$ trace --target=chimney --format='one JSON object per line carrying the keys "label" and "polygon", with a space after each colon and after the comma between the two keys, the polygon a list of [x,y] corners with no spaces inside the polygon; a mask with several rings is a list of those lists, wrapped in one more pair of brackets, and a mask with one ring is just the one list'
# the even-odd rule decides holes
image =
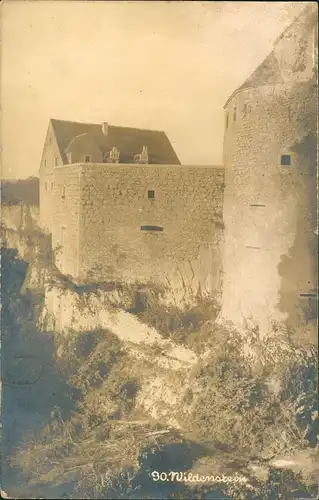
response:
{"label": "chimney", "polygon": [[107,136],[108,134],[108,123],[106,122],[102,122],[102,129],[103,135]]}

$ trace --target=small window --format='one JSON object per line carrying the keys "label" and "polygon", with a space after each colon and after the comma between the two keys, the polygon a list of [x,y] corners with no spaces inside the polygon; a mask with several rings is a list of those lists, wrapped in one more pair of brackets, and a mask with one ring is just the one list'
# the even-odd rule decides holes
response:
{"label": "small window", "polygon": [[91,156],[89,155],[85,155],[84,159],[85,163],[90,163],[91,161]]}
{"label": "small window", "polygon": [[290,166],[291,164],[291,158],[290,154],[283,154],[285,155],[281,155],[281,165],[284,166]]}
{"label": "small window", "polygon": [[153,190],[148,190],[148,199],[155,199],[155,191]]}
{"label": "small window", "polygon": [[47,191],[47,182],[45,182],[45,191]]}
{"label": "small window", "polygon": [[52,143],[52,138],[50,136],[49,141],[50,146]]}
{"label": "small window", "polygon": [[48,166],[47,165],[47,160],[44,160],[44,167]]}
{"label": "small window", "polygon": [[51,190],[53,190],[53,182],[51,182]]}
{"label": "small window", "polygon": [[157,231],[161,232],[163,231],[163,227],[157,226],[141,226],[141,230],[144,231]]}
{"label": "small window", "polygon": [[226,130],[228,128],[229,122],[229,115],[227,112],[226,117]]}
{"label": "small window", "polygon": [[62,190],[62,199],[65,199],[65,187],[63,187]]}
{"label": "small window", "polygon": [[58,157],[55,157],[55,164],[54,162],[55,166],[58,166],[59,162],[58,161]]}
{"label": "small window", "polygon": [[236,116],[237,112],[236,107],[234,107],[233,114],[233,119],[234,123],[236,120]]}

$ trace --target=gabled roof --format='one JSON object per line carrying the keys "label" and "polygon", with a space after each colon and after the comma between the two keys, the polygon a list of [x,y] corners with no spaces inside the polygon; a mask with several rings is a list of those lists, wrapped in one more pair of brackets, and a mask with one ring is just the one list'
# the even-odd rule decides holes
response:
{"label": "gabled roof", "polygon": [[85,123],[51,119],[50,121],[52,125],[64,164],[67,163],[65,152],[70,142],[77,136],[84,134],[88,134],[100,149],[103,154],[109,152],[114,145],[121,153],[121,163],[132,163],[135,155],[141,152],[144,145],[148,147],[149,163],[154,164],[181,164],[169,140],[164,132],[108,125],[108,132],[105,136],[102,131],[102,124],[89,124]]}

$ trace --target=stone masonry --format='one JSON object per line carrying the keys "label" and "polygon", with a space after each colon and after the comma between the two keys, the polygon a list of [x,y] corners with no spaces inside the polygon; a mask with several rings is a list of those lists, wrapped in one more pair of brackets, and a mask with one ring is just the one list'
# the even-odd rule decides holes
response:
{"label": "stone masonry", "polygon": [[271,331],[273,321],[283,321],[295,328],[303,327],[315,319],[317,272],[317,248],[316,179],[317,157],[317,83],[315,51],[317,16],[317,6],[313,4],[290,26],[276,42],[273,52],[245,84],[232,95],[225,105],[225,129],[224,144],[225,188],[224,207],[225,237],[223,297],[220,321],[231,321],[239,328],[256,325],[263,332]]}
{"label": "stone masonry", "polygon": [[221,244],[223,230],[222,215],[224,180],[224,168],[157,165],[78,164],[54,168],[53,213],[52,242],[57,254],[57,263],[63,273],[68,274],[81,281],[102,281],[117,279],[131,282],[163,284],[176,291],[188,288],[187,292],[194,296],[200,291],[205,294],[221,293]]}

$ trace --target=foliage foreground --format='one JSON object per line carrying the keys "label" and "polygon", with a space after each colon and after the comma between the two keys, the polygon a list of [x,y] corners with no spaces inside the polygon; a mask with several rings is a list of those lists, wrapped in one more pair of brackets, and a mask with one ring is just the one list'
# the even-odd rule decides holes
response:
{"label": "foliage foreground", "polygon": [[[252,334],[249,355],[243,348],[243,339],[237,333],[217,326],[206,318],[201,323],[196,312],[196,321],[187,319],[188,331],[176,340],[198,352],[199,361],[188,376],[188,389],[185,393],[183,408],[175,408],[176,417],[181,414],[181,428],[174,429],[163,421],[157,421],[141,411],[136,403],[146,375],[141,364],[134,365],[127,346],[123,345],[111,331],[99,330],[54,335],[55,353],[52,363],[56,372],[66,382],[74,408],[70,412],[58,404],[52,409],[50,422],[26,442],[21,442],[14,454],[5,458],[28,479],[29,485],[66,486],[67,498],[236,498],[267,499],[310,498],[316,494],[316,480],[313,467],[280,469],[272,465],[272,459],[303,453],[313,462],[318,441],[317,386],[317,354],[314,344],[296,345],[289,330],[278,331],[272,338],[262,340]],[[30,324],[34,307],[31,297],[20,294],[26,267],[12,252],[4,251],[2,255],[2,280],[6,281],[2,299],[3,309],[4,343],[10,344],[10,337],[17,331],[22,335],[26,318]],[[247,478],[246,483],[220,484],[156,483],[149,478],[153,470],[161,472],[173,470],[214,474],[241,475]],[[252,463],[265,473],[263,478],[251,470]],[[166,324],[166,335],[175,337]],[[189,325],[193,322],[197,327],[189,332]]]}

